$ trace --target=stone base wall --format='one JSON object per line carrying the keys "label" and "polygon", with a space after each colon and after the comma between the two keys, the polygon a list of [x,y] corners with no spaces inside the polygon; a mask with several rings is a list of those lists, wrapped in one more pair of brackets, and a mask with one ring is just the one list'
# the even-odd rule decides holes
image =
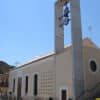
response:
{"label": "stone base wall", "polygon": [[[32,96],[27,96],[19,98],[10,96],[6,97],[2,97],[7,99],[3,99],[4,100],[58,100],[54,97],[50,98],[52,97],[49,98],[48,96],[48,98],[44,97],[35,97],[35,98]],[[0,100],[2,100],[2,99],[1,97]]]}

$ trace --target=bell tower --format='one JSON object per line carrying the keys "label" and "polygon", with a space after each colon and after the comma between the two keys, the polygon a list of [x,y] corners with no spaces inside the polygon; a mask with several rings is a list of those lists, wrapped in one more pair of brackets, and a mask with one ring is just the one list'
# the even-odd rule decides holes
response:
{"label": "bell tower", "polygon": [[[80,96],[84,91],[84,79],[83,68],[83,64],[82,47],[82,34],[81,21],[80,4],[80,0],[58,0],[55,4],[55,52],[56,54],[64,51],[64,25],[67,25],[71,20],[71,29],[72,45],[72,62],[73,68],[72,66],[73,72],[73,81],[72,79],[73,83],[73,100],[77,100],[78,96],[79,98]],[[69,14],[68,16],[69,10],[67,6],[69,2],[70,4],[70,13],[71,15],[69,20]],[[84,100],[83,96],[80,100]],[[65,7],[65,11],[64,9]]]}

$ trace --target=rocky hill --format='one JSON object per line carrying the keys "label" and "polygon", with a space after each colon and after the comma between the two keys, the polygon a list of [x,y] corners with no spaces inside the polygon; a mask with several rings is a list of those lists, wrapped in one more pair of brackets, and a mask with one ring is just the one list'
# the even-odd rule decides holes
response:
{"label": "rocky hill", "polygon": [[14,66],[8,65],[6,62],[0,61],[0,74],[3,74],[8,73],[9,69],[16,67]]}

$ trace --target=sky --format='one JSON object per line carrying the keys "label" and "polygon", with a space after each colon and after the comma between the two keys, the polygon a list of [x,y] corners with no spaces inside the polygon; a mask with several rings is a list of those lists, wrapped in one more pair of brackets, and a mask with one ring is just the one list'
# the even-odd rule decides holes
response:
{"label": "sky", "polygon": [[[54,50],[54,6],[55,0],[0,0],[0,60],[4,61],[11,65],[16,65],[23,64],[30,60],[31,60],[35,57],[43,55],[49,52]],[[99,31],[100,27],[100,0],[90,0],[81,0],[81,8],[82,26],[82,30],[83,38],[85,37],[89,37],[96,45],[100,47],[100,35]],[[71,38],[70,23],[65,29],[65,45],[71,43]]]}

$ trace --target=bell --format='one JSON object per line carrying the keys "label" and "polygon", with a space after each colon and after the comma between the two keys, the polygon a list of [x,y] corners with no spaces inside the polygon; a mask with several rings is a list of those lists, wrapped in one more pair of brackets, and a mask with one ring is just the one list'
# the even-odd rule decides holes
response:
{"label": "bell", "polygon": [[64,25],[68,25],[70,20],[67,16],[65,19],[64,17]]}
{"label": "bell", "polygon": [[68,7],[66,5],[66,8],[64,10],[64,17],[68,17],[69,13],[70,12]]}

